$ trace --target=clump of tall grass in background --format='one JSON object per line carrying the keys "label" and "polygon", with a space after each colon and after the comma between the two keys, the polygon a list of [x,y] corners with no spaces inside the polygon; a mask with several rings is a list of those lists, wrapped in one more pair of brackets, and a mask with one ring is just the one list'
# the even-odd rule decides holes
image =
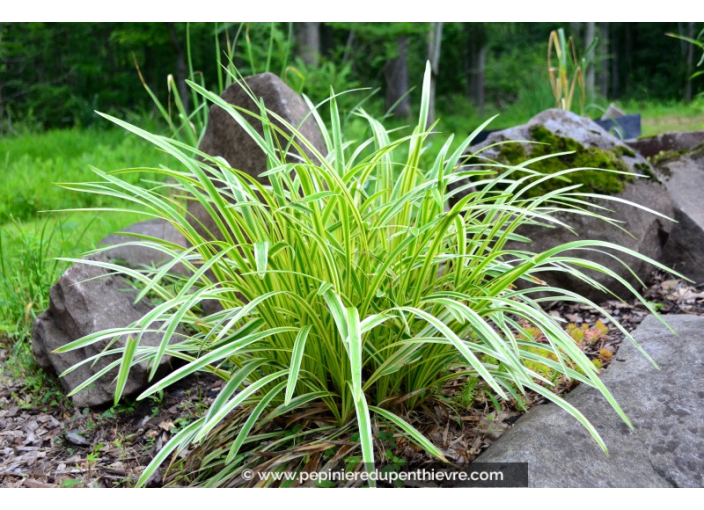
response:
{"label": "clump of tall grass in background", "polygon": [[[155,239],[136,239],[133,244],[154,246],[174,258],[155,270],[135,271],[96,261],[83,261],[124,273],[142,289],[138,297],[157,296],[159,305],[131,328],[96,333],[64,346],[62,352],[129,332],[132,336],[111,366],[119,369],[115,401],[119,401],[131,365],[146,361],[155,369],[164,355],[183,359],[184,365],[139,395],[144,399],[197,372],[211,372],[225,382],[208,412],[180,431],[157,455],[137,483],[143,485],[172,452],[192,451],[188,465],[196,471],[190,481],[214,486],[237,484],[244,469],[299,469],[314,456],[318,470],[360,451],[367,469],[377,461],[373,430],[392,428],[440,460],[444,453],[413,425],[413,417],[429,401],[441,395],[444,384],[458,378],[479,378],[496,398],[518,399],[530,390],[558,404],[582,424],[605,451],[605,443],[581,413],[555,393],[553,383],[534,369],[537,364],[599,390],[626,423],[630,422],[599,378],[596,368],[554,318],[541,309],[535,287],[517,288],[519,280],[534,284],[545,271],[566,271],[597,286],[582,268],[608,273],[638,295],[627,283],[600,265],[564,253],[570,250],[608,250],[639,255],[606,242],[578,240],[541,253],[506,248],[507,240],[526,240],[515,232],[525,223],[563,224],[554,214],[563,210],[588,215],[588,197],[570,184],[542,196],[529,198],[529,190],[545,180],[568,177],[573,170],[547,175],[530,170],[531,161],[515,167],[497,164],[468,167],[457,174],[458,162],[475,135],[470,135],[451,151],[451,136],[429,166],[421,166],[421,155],[433,129],[427,127],[429,75],[426,71],[418,123],[410,134],[393,133],[360,108],[354,113],[368,124],[372,136],[365,140],[344,140],[336,94],[313,111],[329,152],[322,155],[292,127],[253,96],[261,111],[245,112],[191,81],[193,91],[226,110],[257,142],[268,159],[268,186],[185,143],[153,134],[111,117],[112,121],[154,144],[173,158],[173,164],[156,169],[101,173],[102,182],[64,185],[70,189],[133,201],[147,216],[164,218],[186,235],[191,247],[185,250]],[[197,200],[213,219],[219,231],[199,236],[182,200]],[[166,187],[144,190],[122,178],[136,171],[157,172],[170,181]],[[598,310],[630,339],[630,335],[603,309],[573,292],[540,285],[555,299],[585,304]],[[474,180],[466,195],[448,210],[448,185],[470,177]],[[142,332],[159,331],[165,335],[160,347],[140,346]],[[165,279],[174,264],[185,264],[193,276]],[[201,312],[204,300],[216,300],[223,309],[206,316]],[[247,118],[263,122],[264,134],[260,135]],[[329,109],[329,130],[320,114]],[[327,462],[322,452],[337,449]],[[188,332],[186,337],[175,334],[178,326]]]}
{"label": "clump of tall grass in background", "polygon": [[[548,66],[548,72],[555,101],[555,107],[571,112],[576,92],[579,102],[579,114],[584,116],[587,105],[587,92],[585,84],[585,74],[593,59],[593,52],[599,39],[594,39],[581,58],[577,56],[576,44],[573,38],[566,38],[563,28],[551,32],[549,37],[547,58]],[[556,63],[553,65],[553,51]]]}

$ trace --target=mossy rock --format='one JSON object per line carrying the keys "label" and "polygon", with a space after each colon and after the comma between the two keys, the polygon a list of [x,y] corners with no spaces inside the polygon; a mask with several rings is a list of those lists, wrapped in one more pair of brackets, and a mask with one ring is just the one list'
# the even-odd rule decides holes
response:
{"label": "mossy rock", "polygon": [[[548,110],[533,118],[528,124],[493,133],[483,142],[469,149],[472,164],[482,166],[491,161],[515,165],[542,156],[563,153],[531,163],[526,166],[547,176],[570,168],[594,168],[566,174],[564,179],[549,179],[541,188],[531,190],[536,195],[573,184],[579,184],[578,192],[617,195],[621,200],[594,198],[590,200],[600,212],[608,211],[607,216],[618,221],[618,225],[609,224],[598,218],[580,214],[556,213],[558,219],[569,225],[571,229],[561,226],[523,225],[517,233],[532,241],[528,242],[511,241],[507,245],[508,249],[525,250],[535,253],[542,253],[559,245],[575,241],[575,232],[579,238],[603,241],[622,246],[655,260],[659,260],[673,224],[662,217],[673,217],[674,211],[670,197],[662,184],[645,176],[654,177],[653,169],[645,158],[590,120],[571,113],[557,110]],[[598,251],[575,250],[566,253],[607,267],[630,285],[638,286],[636,275],[646,279],[652,270],[652,266],[640,259],[626,254],[618,254],[625,264],[618,263],[611,254]],[[540,276],[551,286],[568,289],[597,302],[608,299],[608,295],[563,271],[547,271]],[[585,269],[586,273],[598,283],[622,296],[629,296],[629,290],[603,273]],[[472,189],[472,181],[468,178],[450,183],[450,204],[454,205]],[[628,203],[642,204],[661,215],[657,216],[646,210],[634,207]]]}
{"label": "mossy rock", "polygon": [[[647,176],[654,181],[658,180],[649,162],[638,153],[604,130],[590,119],[560,110],[552,109],[543,112],[524,125],[492,133],[484,142],[468,149],[472,156],[468,163],[477,164],[491,160],[515,166],[532,159],[545,157],[529,164],[527,168],[545,174],[553,174],[567,170],[581,168],[585,169],[547,180],[527,191],[530,196],[538,196],[563,187],[575,184],[581,185],[578,191],[610,195],[622,194],[627,184],[639,179],[627,173]],[[462,184],[453,184],[451,188],[459,188]],[[570,153],[557,156],[547,157],[559,153]]]}
{"label": "mossy rock", "polygon": [[656,166],[674,161],[678,159],[683,155],[689,152],[686,150],[670,150],[668,151],[662,151],[651,158],[649,158],[653,165]]}
{"label": "mossy rock", "polygon": [[666,151],[662,151],[655,155],[648,158],[651,163],[659,172],[662,175],[666,178],[670,177],[672,173],[670,166],[670,164],[678,160],[690,151],[684,150],[668,150]]}
{"label": "mossy rock", "polygon": [[[515,166],[531,159],[558,153],[571,152],[560,156],[543,159],[529,165],[530,169],[547,174],[554,174],[565,170],[579,168],[590,168],[630,172],[630,167],[621,159],[625,155],[635,158],[635,153],[625,146],[616,146],[612,149],[603,150],[597,147],[588,148],[571,138],[557,136],[543,126],[534,126],[529,129],[532,139],[538,143],[529,145],[516,143],[508,143],[500,146],[497,160],[502,163]],[[580,190],[605,194],[616,194],[622,192],[626,182],[633,182],[634,176],[596,170],[584,170],[563,176],[559,179],[549,180],[530,190],[530,196],[538,196],[571,184],[582,184]]]}
{"label": "mossy rock", "polygon": [[704,142],[690,149],[668,150],[664,150],[648,158],[651,163],[658,171],[662,175],[666,178],[670,178],[672,175],[672,170],[671,165],[685,158],[694,161],[698,161],[704,158]]}
{"label": "mossy rock", "polygon": [[690,158],[695,160],[704,159],[704,143],[701,143],[692,149],[689,154]]}

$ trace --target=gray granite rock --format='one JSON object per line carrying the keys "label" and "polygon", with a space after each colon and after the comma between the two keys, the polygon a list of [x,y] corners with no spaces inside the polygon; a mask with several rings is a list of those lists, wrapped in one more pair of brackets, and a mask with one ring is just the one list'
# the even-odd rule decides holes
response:
{"label": "gray granite rock", "polygon": [[[243,171],[263,183],[268,183],[268,178],[259,176],[267,170],[267,156],[245,130],[221,107],[214,105],[210,108],[206,129],[198,148],[207,154],[224,158],[230,167]],[[291,125],[297,128],[298,132],[323,155],[327,153],[320,130],[304,100],[277,76],[271,73],[264,73],[245,78],[246,85],[256,97],[262,99],[266,108],[282,118]],[[194,228],[203,236],[207,230],[220,239],[225,238],[218,230],[217,225],[199,202],[191,201],[188,208]],[[230,104],[259,115],[259,108],[246,92],[241,83],[233,83],[220,96]],[[264,131],[261,122],[242,112],[242,114],[262,136]],[[287,158],[291,162],[297,161],[298,156],[295,149],[291,149]],[[291,133],[279,121],[273,123],[287,133]],[[280,136],[280,145],[285,148],[288,142],[285,137]],[[306,147],[305,152],[308,157],[314,158],[313,153]]]}
{"label": "gray granite rock", "polygon": [[658,167],[661,179],[664,183],[673,201],[677,223],[674,227],[663,250],[663,262],[698,283],[704,282],[704,145],[700,150],[696,150],[670,161],[663,161]]}
{"label": "gray granite rock", "polygon": [[[507,247],[541,253],[561,244],[585,239],[606,241],[625,247],[657,261],[662,260],[663,248],[675,223],[629,205],[606,200],[595,200],[595,204],[611,209],[607,216],[622,221],[622,225],[630,234],[601,220],[581,215],[558,214],[559,218],[574,228],[578,236],[562,227],[549,228],[540,226],[527,225],[518,232],[532,240],[529,246],[523,243],[511,242]],[[626,267],[604,252],[596,251],[572,250],[563,253],[566,255],[580,257],[606,266],[638,289],[638,283],[631,271],[643,279],[647,279],[654,267],[639,258],[613,251],[609,251],[625,262]],[[671,200],[662,185],[646,181],[638,181],[627,185],[619,197],[648,207],[672,218],[674,214]],[[563,272],[546,272],[539,275],[549,284],[576,292],[597,302],[603,301],[609,295],[596,289],[590,285]],[[607,275],[584,268],[585,273],[621,297],[629,298],[630,291]]]}
{"label": "gray granite rock", "polygon": [[607,109],[599,120],[612,120],[617,118],[626,116],[626,113],[621,109],[614,103],[610,103]]}
{"label": "gray granite rock", "polygon": [[527,462],[529,466],[529,485],[535,487],[704,487],[704,336],[704,317],[689,315],[673,315],[665,317],[680,336],[673,335],[653,316],[648,316],[635,332],[635,338],[660,366],[658,371],[627,340],[601,378],[634,424],[634,430],[629,429],[596,390],[581,385],[565,398],[583,412],[600,433],[610,450],[608,458],[582,426],[568,414],[553,404],[540,405],[530,410],[505,434],[475,461],[479,463]]}
{"label": "gray granite rock", "polygon": [[[152,309],[147,299],[134,304],[135,292],[126,279],[98,266],[78,263],[68,269],[50,291],[50,307],[37,317],[33,329],[32,348],[36,361],[42,368],[59,374],[78,363],[103,351],[109,341],[103,341],[64,353],[52,353],[55,349],[87,335],[107,329],[125,327],[140,319]],[[114,380],[118,370],[112,370],[92,385],[73,396],[73,403],[78,407],[92,407],[112,403],[114,393]],[[105,356],[96,363],[86,363],[60,380],[68,393],[115,360],[117,356]],[[123,394],[128,395],[147,387],[149,369],[143,361],[131,369]],[[140,346],[158,346],[164,336],[156,333],[147,333],[141,338]],[[160,362],[159,373],[164,374],[170,369],[171,359],[167,356]],[[126,341],[125,337],[119,337],[113,347],[123,347]],[[101,254],[88,258],[104,262],[109,260]],[[184,334],[179,328],[178,335]]]}
{"label": "gray granite rock", "polygon": [[[146,266],[156,266],[168,259],[163,252],[153,248],[138,246],[117,246],[121,244],[140,241],[138,238],[117,234],[111,234],[100,241],[99,246],[116,246],[104,252],[109,259],[126,265],[133,268],[140,268]],[[163,240],[169,243],[175,244],[183,248],[187,247],[187,242],[184,236],[175,227],[165,220],[158,218],[133,224],[120,232],[137,234]],[[186,272],[182,265],[178,265],[174,267],[174,272],[183,273]]]}
{"label": "gray granite rock", "polygon": [[704,131],[692,131],[688,132],[674,132],[666,133],[651,137],[634,140],[626,140],[627,145],[637,151],[645,157],[650,157],[655,156],[662,152],[675,151],[689,151],[693,149],[698,145],[704,143]]}

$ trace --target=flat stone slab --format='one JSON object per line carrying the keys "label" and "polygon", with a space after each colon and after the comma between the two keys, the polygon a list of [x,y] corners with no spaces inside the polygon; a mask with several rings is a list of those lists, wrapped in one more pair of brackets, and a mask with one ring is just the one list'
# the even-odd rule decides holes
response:
{"label": "flat stone slab", "polygon": [[596,390],[582,385],[566,397],[567,401],[582,411],[599,432],[609,448],[608,458],[583,427],[567,413],[551,403],[535,407],[518,420],[515,425],[475,461],[481,463],[528,462],[530,487],[704,487],[704,322],[704,317],[691,315],[667,315],[666,319],[679,335],[674,335],[653,316],[648,316],[633,334],[637,341],[661,367],[657,370],[626,340],[612,363],[605,371],[602,378],[633,423],[634,430],[629,429]]}

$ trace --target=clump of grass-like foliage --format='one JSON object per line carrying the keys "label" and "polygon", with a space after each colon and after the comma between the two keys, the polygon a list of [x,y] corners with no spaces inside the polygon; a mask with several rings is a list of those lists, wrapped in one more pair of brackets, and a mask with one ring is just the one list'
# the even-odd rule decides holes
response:
{"label": "clump of grass-like foliage", "polygon": [[[366,141],[344,141],[335,96],[312,112],[323,133],[329,154],[321,154],[303,138],[286,136],[297,129],[270,111],[244,112],[192,82],[193,90],[226,110],[255,139],[268,158],[269,186],[186,144],[151,134],[116,119],[110,119],[173,156],[178,165],[147,171],[161,173],[170,183],[147,191],[122,179],[120,173],[100,173],[104,182],[67,185],[71,189],[114,196],[137,203],[152,216],[166,219],[185,235],[192,247],[184,249],[156,239],[138,238],[133,244],[154,246],[174,259],[155,270],[134,271],[107,263],[87,261],[125,274],[141,287],[139,298],[156,295],[159,304],[133,327],[94,334],[66,345],[62,351],[125,334],[132,335],[111,367],[119,367],[115,400],[119,400],[131,366],[144,361],[156,369],[163,356],[181,358],[185,364],[138,396],[145,398],[196,372],[207,371],[225,380],[209,411],[174,436],[140,477],[141,486],[172,453],[201,445],[200,470],[214,474],[203,483],[226,486],[247,467],[276,466],[258,453],[284,451],[275,464],[280,467],[333,448],[341,455],[360,451],[366,466],[375,465],[374,429],[393,429],[441,460],[444,453],[409,422],[408,416],[455,378],[479,378],[498,398],[517,398],[531,390],[554,402],[580,421],[605,451],[604,441],[581,413],[554,392],[552,382],[532,368],[538,364],[599,390],[627,424],[629,420],[599,379],[597,369],[555,319],[541,309],[535,286],[519,289],[518,281],[539,282],[544,271],[566,271],[599,287],[582,269],[605,272],[638,293],[606,267],[564,253],[570,250],[612,250],[636,256],[632,251],[600,241],[578,240],[541,253],[506,249],[507,241],[522,238],[514,232],[526,223],[563,224],[554,215],[561,210],[590,215],[587,198],[571,184],[534,198],[528,191],[545,180],[564,179],[574,169],[547,175],[529,169],[531,160],[517,166],[485,164],[456,173],[457,165],[474,136],[470,136],[451,152],[449,139],[430,166],[421,166],[421,153],[432,130],[427,124],[429,78],[426,74],[418,124],[410,135],[393,138],[381,123],[360,110],[355,113],[367,121],[373,135]],[[200,201],[220,230],[202,238],[182,206],[183,198]],[[604,309],[570,291],[540,285],[538,290],[562,299],[595,307],[631,340],[630,336]],[[472,177],[470,192],[448,210],[448,184]],[[142,332],[163,331],[164,341],[156,348],[139,345]],[[168,272],[176,264],[185,264],[193,276],[174,279]],[[204,317],[200,309],[205,300],[218,301],[222,309]],[[311,436],[317,443],[297,452],[292,446],[300,443]],[[324,108],[330,111],[329,130],[318,114]],[[263,137],[250,123],[248,118],[263,122]],[[345,446],[333,442],[347,432]],[[528,326],[541,335],[524,334]],[[189,334],[177,335],[177,325]]]}

